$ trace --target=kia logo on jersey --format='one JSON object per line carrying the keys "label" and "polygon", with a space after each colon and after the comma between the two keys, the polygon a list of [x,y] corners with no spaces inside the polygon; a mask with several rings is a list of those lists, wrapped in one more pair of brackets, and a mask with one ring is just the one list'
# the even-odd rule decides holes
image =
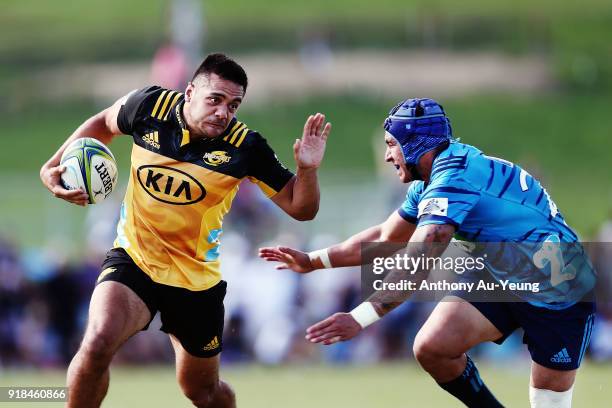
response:
{"label": "kia logo on jersey", "polygon": [[186,172],[166,166],[145,165],[137,168],[137,177],[140,184],[149,195],[157,200],[168,204],[183,205],[193,204],[202,200],[206,195],[206,191],[202,184]]}

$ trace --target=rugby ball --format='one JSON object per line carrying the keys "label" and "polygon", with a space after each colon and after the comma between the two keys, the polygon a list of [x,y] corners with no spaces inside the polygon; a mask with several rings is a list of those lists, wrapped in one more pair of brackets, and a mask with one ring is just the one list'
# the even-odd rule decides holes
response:
{"label": "rugby ball", "polygon": [[98,140],[93,138],[86,137],[77,139],[68,146],[63,153],[59,164],[67,168],[61,175],[61,180],[63,185],[66,189],[71,190],[80,188],[88,194],[90,204],[98,203],[107,198],[116,186],[118,174],[116,161],[110,149]]}

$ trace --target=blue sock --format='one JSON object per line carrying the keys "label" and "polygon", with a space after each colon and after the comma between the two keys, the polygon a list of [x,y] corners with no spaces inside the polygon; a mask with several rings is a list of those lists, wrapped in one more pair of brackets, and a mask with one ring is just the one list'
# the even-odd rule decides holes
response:
{"label": "blue sock", "polygon": [[495,408],[504,407],[497,400],[482,381],[475,365],[468,355],[467,362],[465,370],[460,376],[455,379],[445,383],[438,383],[438,385],[464,403],[467,407],[474,408]]}

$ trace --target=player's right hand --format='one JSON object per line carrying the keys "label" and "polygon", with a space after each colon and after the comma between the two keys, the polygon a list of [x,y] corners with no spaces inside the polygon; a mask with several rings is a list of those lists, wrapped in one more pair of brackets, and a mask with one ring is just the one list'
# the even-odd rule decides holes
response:
{"label": "player's right hand", "polygon": [[88,203],[88,194],[81,189],[68,190],[63,187],[61,183],[61,174],[66,170],[66,166],[59,166],[49,167],[45,166],[41,169],[40,176],[42,181],[45,186],[55,197],[63,199],[71,203],[82,206],[86,206]]}
{"label": "player's right hand", "polygon": [[309,327],[305,338],[312,343],[321,343],[325,345],[330,345],[342,341],[346,341],[354,337],[360,333],[362,328],[350,313],[335,313],[335,314]]}
{"label": "player's right hand", "polygon": [[319,167],[323,158],[326,146],[326,142],[331,130],[331,123],[325,123],[325,115],[318,113],[309,116],[305,123],[303,134],[301,139],[297,139],[293,146],[294,153],[294,157],[297,167],[303,169],[315,169]]}
{"label": "player's right hand", "polygon": [[277,247],[264,247],[259,249],[259,257],[267,261],[276,262],[280,262],[280,264],[275,267],[277,270],[286,269],[290,269],[299,273],[307,273],[312,271],[315,269],[311,263],[310,259],[307,253],[306,253],[287,247],[275,246]]}

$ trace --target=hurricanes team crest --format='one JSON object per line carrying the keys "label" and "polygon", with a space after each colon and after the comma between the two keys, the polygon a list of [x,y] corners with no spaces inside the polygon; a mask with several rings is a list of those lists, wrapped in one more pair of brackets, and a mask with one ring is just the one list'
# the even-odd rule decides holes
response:
{"label": "hurricanes team crest", "polygon": [[226,151],[211,151],[213,152],[208,152],[204,154],[203,159],[205,163],[212,166],[216,166],[220,164],[224,164],[229,162],[232,156],[228,156]]}

